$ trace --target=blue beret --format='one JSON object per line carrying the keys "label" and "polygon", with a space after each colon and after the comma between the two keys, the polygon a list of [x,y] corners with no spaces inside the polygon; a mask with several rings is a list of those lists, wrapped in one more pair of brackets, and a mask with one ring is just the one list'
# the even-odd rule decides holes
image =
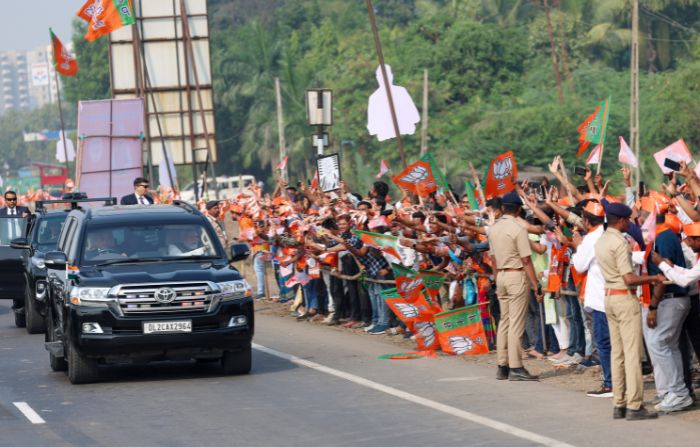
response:
{"label": "blue beret", "polygon": [[502,201],[503,204],[511,204],[519,206],[523,206],[523,202],[519,196],[516,192],[509,192],[503,196]]}
{"label": "blue beret", "polygon": [[632,210],[627,206],[621,203],[609,203],[605,209],[607,215],[621,217],[626,218],[631,216]]}

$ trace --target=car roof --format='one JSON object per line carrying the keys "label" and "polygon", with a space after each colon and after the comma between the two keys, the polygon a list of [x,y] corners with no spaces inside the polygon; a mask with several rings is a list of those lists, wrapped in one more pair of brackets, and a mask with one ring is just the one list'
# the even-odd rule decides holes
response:
{"label": "car roof", "polygon": [[194,213],[186,208],[169,205],[117,205],[90,209],[89,219],[93,221],[106,222],[122,222],[170,220],[188,221],[193,222],[201,221],[202,215],[198,213]]}

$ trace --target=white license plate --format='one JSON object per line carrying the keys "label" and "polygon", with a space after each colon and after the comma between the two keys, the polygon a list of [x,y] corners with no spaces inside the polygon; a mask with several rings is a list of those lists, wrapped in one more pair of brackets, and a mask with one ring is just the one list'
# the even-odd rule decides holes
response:
{"label": "white license plate", "polygon": [[143,323],[143,330],[144,334],[161,333],[188,333],[192,332],[192,324],[191,320],[181,320],[177,321],[148,322]]}

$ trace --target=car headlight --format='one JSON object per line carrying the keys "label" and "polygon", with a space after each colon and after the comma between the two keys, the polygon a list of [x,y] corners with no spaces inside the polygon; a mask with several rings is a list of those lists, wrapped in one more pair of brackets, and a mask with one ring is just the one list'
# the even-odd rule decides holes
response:
{"label": "car headlight", "polygon": [[235,280],[237,281],[232,281],[216,283],[219,289],[219,293],[226,296],[222,298],[223,300],[240,298],[244,296],[252,296],[252,292],[250,286],[246,280]]}
{"label": "car headlight", "polygon": [[100,306],[105,305],[109,302],[114,301],[114,298],[110,298],[109,295],[110,288],[86,287],[73,287],[70,294],[70,303],[75,305]]}
{"label": "car headlight", "polygon": [[44,260],[43,258],[38,258],[32,257],[31,259],[32,265],[40,269],[45,269],[45,265]]}

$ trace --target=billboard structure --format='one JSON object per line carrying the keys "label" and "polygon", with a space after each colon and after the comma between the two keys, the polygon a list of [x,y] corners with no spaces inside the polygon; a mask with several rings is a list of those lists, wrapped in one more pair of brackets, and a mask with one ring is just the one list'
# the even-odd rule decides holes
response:
{"label": "billboard structure", "polygon": [[197,163],[206,163],[212,171],[211,176],[215,177],[212,164],[217,160],[207,4],[206,0],[133,0],[137,22],[134,26],[124,27],[110,34],[110,67],[112,91],[115,99],[141,97],[145,99],[146,116],[144,158],[152,176],[153,167],[162,163],[165,157],[171,157],[175,165],[192,164],[194,177],[198,178]]}
{"label": "billboard structure", "polygon": [[133,182],[136,177],[140,177],[143,171],[142,156],[142,145],[144,125],[144,103],[142,98],[127,100],[106,100],[80,101],[78,109],[78,151],[76,163],[77,183],[78,188],[90,197],[120,197],[133,192]]}

